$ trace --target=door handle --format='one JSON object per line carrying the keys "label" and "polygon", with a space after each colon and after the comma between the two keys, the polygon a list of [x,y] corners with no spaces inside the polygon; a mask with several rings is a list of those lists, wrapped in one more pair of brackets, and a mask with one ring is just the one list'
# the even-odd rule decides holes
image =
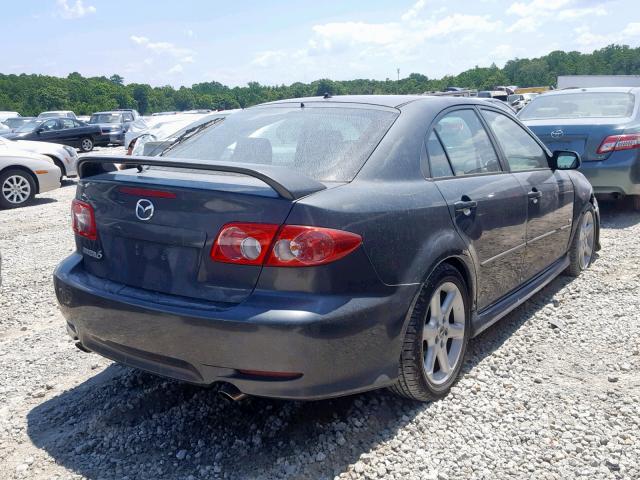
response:
{"label": "door handle", "polygon": [[535,188],[528,193],[528,197],[534,204],[538,202],[538,201],[542,196],[542,192],[541,192]]}
{"label": "door handle", "polygon": [[454,208],[456,212],[461,212],[468,217],[471,213],[471,211],[477,208],[477,201],[469,200],[462,200],[454,203]]}

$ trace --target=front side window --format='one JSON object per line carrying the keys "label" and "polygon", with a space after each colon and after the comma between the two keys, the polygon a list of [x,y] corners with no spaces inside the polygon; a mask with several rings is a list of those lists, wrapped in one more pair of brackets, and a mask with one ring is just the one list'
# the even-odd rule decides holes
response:
{"label": "front side window", "polygon": [[45,121],[42,125],[42,130],[45,131],[49,131],[58,130],[59,128],[58,121],[56,120],[47,120],[49,121]]}
{"label": "front side window", "polygon": [[441,141],[456,176],[497,172],[501,170],[497,155],[485,130],[476,113],[472,110],[456,110],[444,116],[437,122],[435,129]]}
{"label": "front side window", "polygon": [[483,114],[495,136],[505,156],[511,171],[519,171],[544,168],[548,168],[548,162],[546,154],[540,145],[522,128],[514,121],[503,114],[487,110],[483,110]]}

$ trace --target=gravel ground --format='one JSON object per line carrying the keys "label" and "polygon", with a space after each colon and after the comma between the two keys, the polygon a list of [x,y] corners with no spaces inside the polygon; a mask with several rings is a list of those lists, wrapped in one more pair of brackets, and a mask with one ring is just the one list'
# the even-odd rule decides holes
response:
{"label": "gravel ground", "polygon": [[436,403],[414,404],[382,391],[328,401],[304,403],[251,398],[235,404],[215,392],[154,377],[77,350],[66,336],[63,319],[57,309],[51,282],[52,268],[74,248],[68,212],[75,184],[68,181],[62,189],[41,196],[32,206],[12,211],[0,211],[0,247],[2,251],[4,281],[0,291],[0,478],[58,479],[67,478],[110,479],[293,478],[512,479],[636,479],[640,478],[640,275],[640,215],[621,204],[603,204],[602,252],[592,268],[576,280],[561,277],[471,343],[462,377],[447,398]]}

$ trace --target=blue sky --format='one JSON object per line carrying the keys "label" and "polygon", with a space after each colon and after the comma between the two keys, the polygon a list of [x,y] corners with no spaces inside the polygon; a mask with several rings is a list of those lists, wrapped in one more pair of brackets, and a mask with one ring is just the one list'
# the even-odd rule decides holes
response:
{"label": "blue sky", "polygon": [[120,74],[126,81],[178,86],[213,80],[232,86],[258,81],[265,84],[287,84],[297,81],[308,82],[317,79],[394,78],[399,67],[401,77],[417,71],[433,78],[454,74],[476,65],[487,66],[494,62],[501,66],[508,58],[541,56],[555,49],[589,51],[613,43],[624,43],[635,47],[640,45],[640,11],[637,0],[506,0],[438,0],[390,1],[364,0],[311,2],[287,0],[267,2],[185,0],[181,1],[83,0],[22,0],[2,3],[2,21],[5,42],[0,54],[0,73],[37,73],[63,76],[75,70],[86,76]]}

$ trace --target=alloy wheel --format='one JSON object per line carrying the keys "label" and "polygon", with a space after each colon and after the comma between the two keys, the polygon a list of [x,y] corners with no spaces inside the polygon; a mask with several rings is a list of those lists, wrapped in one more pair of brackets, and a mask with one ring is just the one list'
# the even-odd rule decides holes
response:
{"label": "alloy wheel", "polygon": [[18,175],[13,175],[6,178],[2,185],[2,194],[5,199],[12,204],[18,205],[28,200],[31,194],[31,186],[25,177]]}
{"label": "alloy wheel", "polygon": [[593,213],[590,211],[586,211],[583,216],[580,228],[579,237],[579,255],[580,267],[584,270],[590,265],[592,258],[594,247],[595,234]]}
{"label": "alloy wheel", "polygon": [[437,288],[431,298],[423,331],[423,345],[424,371],[427,378],[433,385],[440,385],[446,383],[454,373],[458,364],[461,360],[464,343],[465,331],[465,308],[462,294],[458,287],[452,282],[445,282]]}
{"label": "alloy wheel", "polygon": [[81,144],[83,152],[84,151],[88,151],[92,150],[93,146],[93,144],[91,140],[89,139],[83,139]]}

